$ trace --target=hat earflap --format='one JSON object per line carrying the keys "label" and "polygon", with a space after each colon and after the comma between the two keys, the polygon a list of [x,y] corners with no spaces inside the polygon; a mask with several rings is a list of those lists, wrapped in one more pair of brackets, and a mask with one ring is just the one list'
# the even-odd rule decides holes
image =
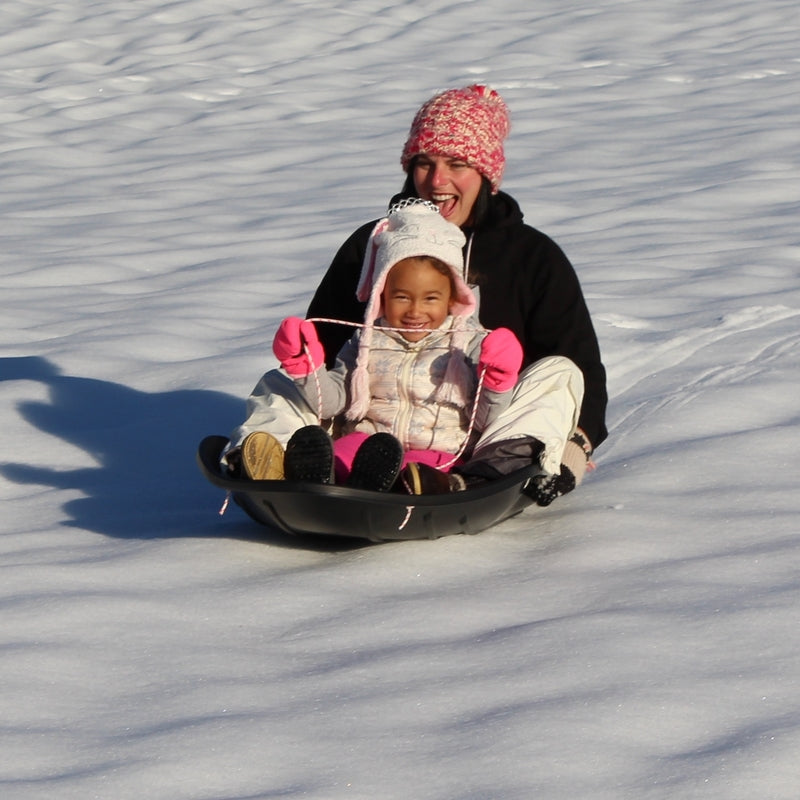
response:
{"label": "hat earflap", "polygon": [[388,218],[383,218],[378,221],[371,232],[366,250],[356,294],[358,300],[366,303],[364,327],[360,333],[358,351],[355,366],[350,376],[350,402],[345,414],[346,420],[357,421],[365,417],[369,408],[371,395],[369,383],[368,364],[374,324],[380,313],[382,285],[375,275],[379,245],[377,237],[390,226]]}

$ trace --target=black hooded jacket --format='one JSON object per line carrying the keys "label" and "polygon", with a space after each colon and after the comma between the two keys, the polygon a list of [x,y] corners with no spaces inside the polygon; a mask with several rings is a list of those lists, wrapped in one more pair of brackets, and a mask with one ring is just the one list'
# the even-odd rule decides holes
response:
{"label": "black hooded jacket", "polygon": [[[506,327],[513,331],[523,345],[525,366],[545,356],[560,355],[570,358],[583,372],[585,383],[585,393],[578,424],[596,448],[606,437],[605,415],[607,403],[606,376],[596,336],[576,273],[564,253],[549,237],[524,223],[522,211],[515,200],[501,191],[491,198],[492,209],[486,221],[476,229],[462,228],[468,240],[464,253],[469,269],[468,282],[479,287],[479,321],[488,329]],[[363,321],[366,305],[358,301],[355,294],[369,237],[375,220],[358,228],[340,248],[309,305],[307,316],[359,322]],[[353,332],[348,326],[316,323],[325,350],[328,366],[332,366],[339,349]]]}

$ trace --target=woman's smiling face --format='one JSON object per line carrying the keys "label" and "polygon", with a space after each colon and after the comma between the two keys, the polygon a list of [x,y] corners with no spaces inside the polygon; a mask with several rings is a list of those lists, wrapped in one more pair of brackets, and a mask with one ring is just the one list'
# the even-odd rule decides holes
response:
{"label": "woman's smiling face", "polygon": [[435,203],[438,207],[441,215],[450,222],[460,227],[468,223],[472,215],[473,208],[482,186],[482,174],[461,159],[423,153],[416,157],[413,167],[413,181],[417,193],[421,198]]}

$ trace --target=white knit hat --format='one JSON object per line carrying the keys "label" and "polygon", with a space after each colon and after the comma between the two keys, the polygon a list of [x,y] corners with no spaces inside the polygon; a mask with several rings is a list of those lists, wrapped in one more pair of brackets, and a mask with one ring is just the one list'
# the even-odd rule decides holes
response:
{"label": "white knit hat", "polygon": [[361,333],[356,366],[350,379],[351,401],[346,413],[347,419],[356,420],[363,418],[367,412],[370,400],[369,379],[367,368],[375,321],[383,315],[382,295],[389,272],[394,265],[406,258],[425,256],[434,257],[451,268],[456,295],[451,299],[450,313],[454,318],[450,358],[444,380],[437,392],[437,400],[463,406],[468,402],[469,377],[463,352],[464,336],[464,320],[474,313],[477,306],[474,294],[464,280],[463,248],[466,241],[461,229],[444,219],[435,204],[414,198],[398,202],[375,226],[369,240],[356,293],[358,299],[366,304],[364,327]]}

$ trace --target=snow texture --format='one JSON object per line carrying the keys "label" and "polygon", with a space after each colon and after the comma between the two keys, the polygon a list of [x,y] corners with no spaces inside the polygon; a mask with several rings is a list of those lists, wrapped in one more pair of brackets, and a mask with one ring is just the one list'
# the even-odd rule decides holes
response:
{"label": "snow texture", "polygon": [[[0,468],[0,729],[0,793],[11,800],[243,800],[302,797],[317,800],[668,800],[795,800],[800,792],[800,495],[797,476],[800,363],[800,18],[795,0],[596,0],[379,2],[375,0],[92,0],[3,0],[0,16],[0,234],[0,412],[5,433]],[[221,493],[203,480],[194,462],[195,445],[207,434],[228,432],[242,419],[245,397],[263,371],[276,365],[269,343],[281,317],[302,312],[335,251],[355,227],[379,214],[403,180],[398,158],[413,113],[435,90],[481,81],[501,91],[513,114],[504,187],[520,201],[528,221],[558,241],[579,271],[609,372],[610,436],[582,488],[545,510],[533,509],[480,535],[381,545],[300,539],[257,526],[235,507],[219,518]]]}

